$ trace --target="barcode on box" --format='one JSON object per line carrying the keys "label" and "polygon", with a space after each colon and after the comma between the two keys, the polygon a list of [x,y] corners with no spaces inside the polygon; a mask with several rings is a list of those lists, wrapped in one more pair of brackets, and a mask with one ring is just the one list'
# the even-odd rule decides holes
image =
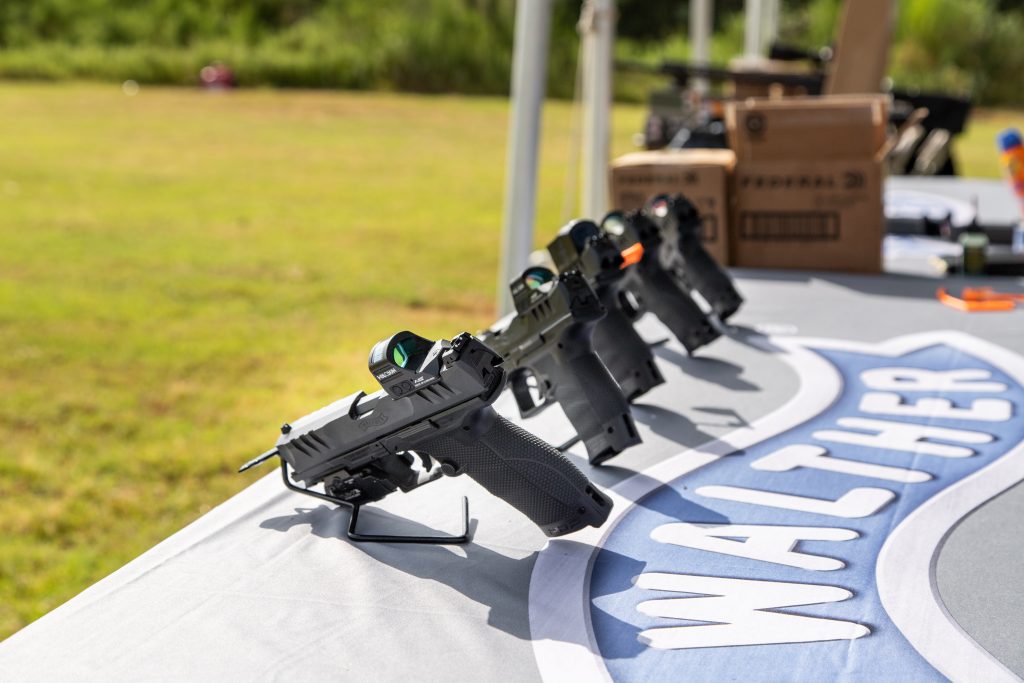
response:
{"label": "barcode on box", "polygon": [[742,212],[740,219],[740,235],[742,239],[758,241],[791,242],[834,241],[840,239],[839,214],[835,212]]}

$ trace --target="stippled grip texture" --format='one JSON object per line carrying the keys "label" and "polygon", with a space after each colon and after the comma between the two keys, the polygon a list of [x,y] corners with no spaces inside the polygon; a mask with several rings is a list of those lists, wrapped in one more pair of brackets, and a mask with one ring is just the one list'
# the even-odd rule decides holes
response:
{"label": "stippled grip texture", "polygon": [[599,491],[578,468],[552,446],[500,416],[489,406],[469,415],[460,427],[418,445],[425,452],[442,463],[448,473],[465,473],[493,494],[505,500],[528,517],[549,536],[559,536],[576,531],[588,525],[598,527],[606,520],[611,508],[611,501]]}
{"label": "stippled grip texture", "polygon": [[705,314],[687,292],[683,291],[668,271],[659,267],[649,267],[644,270],[641,279],[641,295],[646,305],[686,348],[690,352],[717,338],[719,334],[712,325]]}
{"label": "stippled grip texture", "polygon": [[551,352],[537,363],[537,368],[553,388],[553,395],[576,430],[587,451],[590,464],[598,464],[640,442],[626,396],[594,349],[590,340],[578,331],[566,335]]}

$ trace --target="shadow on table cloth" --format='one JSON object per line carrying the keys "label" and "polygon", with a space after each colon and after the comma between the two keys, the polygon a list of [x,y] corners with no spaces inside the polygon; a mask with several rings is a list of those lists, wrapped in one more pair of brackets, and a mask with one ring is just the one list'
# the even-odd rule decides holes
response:
{"label": "shadow on table cloth", "polygon": [[[511,558],[475,542],[459,547],[466,553],[464,558],[450,548],[441,546],[351,542],[345,534],[350,514],[348,510],[321,505],[315,508],[297,508],[295,514],[267,519],[260,524],[262,528],[285,532],[297,526],[309,525],[313,536],[348,544],[378,561],[413,576],[447,585],[472,600],[489,608],[488,625],[524,640],[531,640],[529,621],[529,586],[537,552],[521,558]],[[429,535],[437,533],[424,525],[373,507],[366,518],[367,524],[387,526],[387,533],[418,535]],[[593,598],[625,591],[632,587],[632,578],[644,572],[645,561],[616,555],[613,560],[618,567],[628,567],[629,571],[621,573],[621,579],[604,586]],[[694,514],[692,502],[679,498],[677,504],[665,506],[665,500],[658,498],[660,511],[674,516]],[[622,658],[636,656],[644,647],[634,638],[616,648],[614,653],[602,653],[603,657]],[[556,539],[557,543],[567,552],[591,552],[589,548],[569,539]],[[649,496],[635,503],[643,506]],[[633,627],[623,623],[624,633]],[[475,530],[476,519],[471,521],[471,531]],[[588,642],[578,644],[594,649]],[[714,513],[704,510],[705,515]]]}
{"label": "shadow on table cloth", "polygon": [[761,387],[741,377],[744,369],[739,365],[717,358],[705,355],[699,350],[700,355],[688,356],[668,346],[660,346],[652,349],[656,356],[678,366],[689,376],[736,391],[760,391]]}

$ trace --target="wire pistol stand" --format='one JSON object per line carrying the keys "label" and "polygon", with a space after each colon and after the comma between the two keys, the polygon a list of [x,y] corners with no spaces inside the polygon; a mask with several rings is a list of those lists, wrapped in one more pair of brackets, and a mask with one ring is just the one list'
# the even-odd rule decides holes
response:
{"label": "wire pistol stand", "polygon": [[290,480],[287,463],[282,457],[281,462],[281,470],[283,482],[287,488],[293,491],[350,508],[351,512],[349,523],[346,532],[347,538],[355,542],[401,543],[418,544],[449,545],[467,544],[471,539],[470,532],[468,497],[462,496],[462,513],[463,521],[461,534],[451,536],[421,536],[399,535],[365,534],[357,531],[358,518],[362,505],[356,504],[313,490],[304,488],[295,484]]}

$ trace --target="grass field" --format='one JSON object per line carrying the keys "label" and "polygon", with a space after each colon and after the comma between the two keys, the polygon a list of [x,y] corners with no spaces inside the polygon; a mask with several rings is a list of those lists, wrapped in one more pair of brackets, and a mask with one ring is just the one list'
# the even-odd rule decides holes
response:
{"label": "grass field", "polygon": [[[502,99],[365,94],[250,91],[216,95],[190,90],[145,88],[132,98],[113,86],[0,84],[0,422],[6,452],[0,460],[0,639],[51,609],[262,475],[235,475],[237,464],[272,445],[278,424],[359,388],[373,388],[365,360],[371,343],[404,327],[431,337],[478,329],[491,321],[502,203],[507,109]],[[543,240],[561,224],[572,116],[569,104],[558,101],[546,109],[537,240]],[[965,175],[998,176],[992,140],[997,128],[1024,120],[1017,114],[989,113],[960,146]],[[626,151],[643,115],[639,107],[622,105],[615,110],[614,150]]]}

